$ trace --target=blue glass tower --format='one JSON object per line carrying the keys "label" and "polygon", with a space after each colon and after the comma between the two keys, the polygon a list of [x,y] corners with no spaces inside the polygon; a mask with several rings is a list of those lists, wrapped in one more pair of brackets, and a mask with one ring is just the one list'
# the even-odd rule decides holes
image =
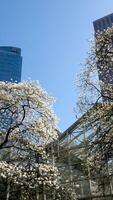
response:
{"label": "blue glass tower", "polygon": [[21,80],[22,63],[21,49],[16,47],[5,46],[1,46],[0,49],[0,81],[16,82],[20,82]]}

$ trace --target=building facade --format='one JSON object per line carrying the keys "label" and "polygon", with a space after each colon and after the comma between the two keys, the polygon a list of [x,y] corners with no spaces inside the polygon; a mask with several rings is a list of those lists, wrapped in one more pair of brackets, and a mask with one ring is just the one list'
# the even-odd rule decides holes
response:
{"label": "building facade", "polygon": [[[100,88],[103,95],[103,101],[109,101],[111,99],[113,102],[113,60],[112,60],[106,56],[108,55],[106,54],[109,53],[109,48],[111,53],[112,51],[113,53],[113,41],[111,40],[110,44],[107,43],[102,47],[101,52],[103,58],[97,62],[98,77],[99,77],[100,84]],[[94,30],[95,30],[95,37],[97,37],[96,35],[98,32],[102,32],[108,28],[111,28],[113,25],[113,13],[109,15],[108,15],[93,22]],[[107,53],[103,53],[106,52],[108,52]],[[103,56],[104,54],[104,58]]]}
{"label": "building facade", "polygon": [[5,46],[1,46],[0,49],[0,81],[16,82],[20,82],[21,80],[22,63],[21,49],[16,47]]}
{"label": "building facade", "polygon": [[102,30],[109,28],[107,27],[112,27],[113,23],[113,13],[111,14],[110,14],[106,16],[94,21],[93,24],[95,32],[96,33],[98,31],[104,31]]}

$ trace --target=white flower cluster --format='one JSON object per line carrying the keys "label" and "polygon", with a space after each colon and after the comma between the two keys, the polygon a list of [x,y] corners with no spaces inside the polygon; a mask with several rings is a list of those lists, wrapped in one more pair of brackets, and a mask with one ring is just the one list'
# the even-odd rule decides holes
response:
{"label": "white flower cluster", "polygon": [[16,165],[5,163],[7,162],[0,162],[0,174],[3,178],[7,178],[7,179],[15,184],[23,186],[27,185],[29,187],[35,188],[39,186],[40,185],[48,185],[49,187],[56,186],[58,187],[58,182],[57,178],[59,174],[57,168],[52,169],[54,168],[50,165],[44,164],[35,164],[35,166],[30,169],[25,169],[27,168],[20,166],[22,167],[17,167]]}
{"label": "white flower cluster", "polygon": [[8,135],[7,142],[9,139],[9,142],[13,143],[14,142],[19,143],[21,142],[23,146],[28,146],[33,144],[33,147],[39,146],[49,142],[57,138],[56,123],[56,117],[52,109],[53,98],[48,96],[48,94],[44,91],[42,89],[38,83],[34,82],[26,82],[15,84],[17,83],[10,83],[0,82],[0,127],[1,131],[0,136],[4,137],[0,141],[6,140],[5,139],[6,135]]}
{"label": "white flower cluster", "polygon": [[57,137],[56,121],[56,117],[52,109],[53,98],[48,96],[48,94],[41,88],[39,84],[35,82],[11,83],[0,82],[0,146],[1,152],[0,173],[0,177],[7,180],[13,185],[24,189],[25,187],[29,189],[32,188],[36,191],[36,188],[41,188],[41,191],[44,185],[47,188],[54,188],[55,190],[59,190],[59,174],[57,168],[53,167],[50,163],[51,162],[47,163],[46,146],[50,142],[54,141]]}

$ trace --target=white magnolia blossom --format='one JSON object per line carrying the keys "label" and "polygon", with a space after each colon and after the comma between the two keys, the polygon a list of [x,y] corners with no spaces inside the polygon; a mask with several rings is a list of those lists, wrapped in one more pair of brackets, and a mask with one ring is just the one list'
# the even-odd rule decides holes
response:
{"label": "white magnolia blossom", "polygon": [[0,180],[2,178],[8,181],[8,183],[12,187],[20,188],[22,190],[22,194],[27,195],[22,198],[27,200],[31,190],[32,189],[37,192],[37,188],[42,191],[43,187],[45,186],[47,192],[53,195],[53,191],[56,191],[57,199],[64,194],[64,190],[59,184],[59,174],[57,168],[53,164],[48,156],[47,150],[49,146],[53,141],[57,139],[56,117],[52,109],[54,99],[47,94],[41,87],[37,82],[31,82],[12,83],[0,82],[0,152],[1,150],[0,159]]}
{"label": "white magnolia blossom", "polygon": [[48,185],[52,187],[53,186],[58,187],[58,176],[59,174],[57,168],[52,166],[53,165],[41,164],[37,164],[29,169],[26,168],[22,166],[18,167],[16,165],[12,164],[8,164],[7,162],[3,161],[1,162],[0,163],[0,173],[3,178],[6,178],[10,181],[18,185],[21,185],[29,187],[35,188],[40,185]]}
{"label": "white magnolia blossom", "polygon": [[[12,143],[12,144],[16,142],[17,143],[21,142],[24,146],[28,145],[39,146],[43,144],[41,143],[47,143],[57,138],[57,132],[55,127],[56,125],[56,117],[53,112],[52,107],[53,102],[53,98],[48,96],[48,94],[44,91],[42,89],[39,84],[35,82],[31,82],[17,83],[19,84],[13,83],[7,83],[1,82],[0,85],[0,124],[1,130],[0,134],[2,143],[5,139],[7,134],[8,134],[8,141]],[[2,147],[3,147],[8,144],[5,143]]]}

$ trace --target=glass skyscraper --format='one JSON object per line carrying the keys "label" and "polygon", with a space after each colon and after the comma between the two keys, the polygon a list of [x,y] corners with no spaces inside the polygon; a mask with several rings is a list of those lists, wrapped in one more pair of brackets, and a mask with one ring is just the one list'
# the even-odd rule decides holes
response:
{"label": "glass skyscraper", "polygon": [[5,46],[1,46],[0,49],[0,81],[16,82],[20,82],[21,80],[22,63],[21,49],[16,47]]}
{"label": "glass skyscraper", "polygon": [[109,28],[107,27],[112,27],[113,25],[113,13],[111,14],[110,14],[106,16],[94,21],[93,23],[95,32],[100,31],[104,31],[102,30]]}
{"label": "glass skyscraper", "polygon": [[[105,66],[103,67],[102,61],[101,63],[97,62],[97,66],[98,72],[99,80],[101,84],[100,85],[102,94],[105,96],[109,97],[113,99],[113,62],[111,60],[107,60],[106,67]],[[111,14],[110,14],[93,22],[93,24],[95,32],[95,36],[98,31],[101,32],[113,26],[113,13]],[[104,97],[103,100],[104,101],[108,101],[109,98]],[[112,40],[111,49],[113,46],[113,42]],[[105,48],[105,47],[106,46],[102,47]]]}

